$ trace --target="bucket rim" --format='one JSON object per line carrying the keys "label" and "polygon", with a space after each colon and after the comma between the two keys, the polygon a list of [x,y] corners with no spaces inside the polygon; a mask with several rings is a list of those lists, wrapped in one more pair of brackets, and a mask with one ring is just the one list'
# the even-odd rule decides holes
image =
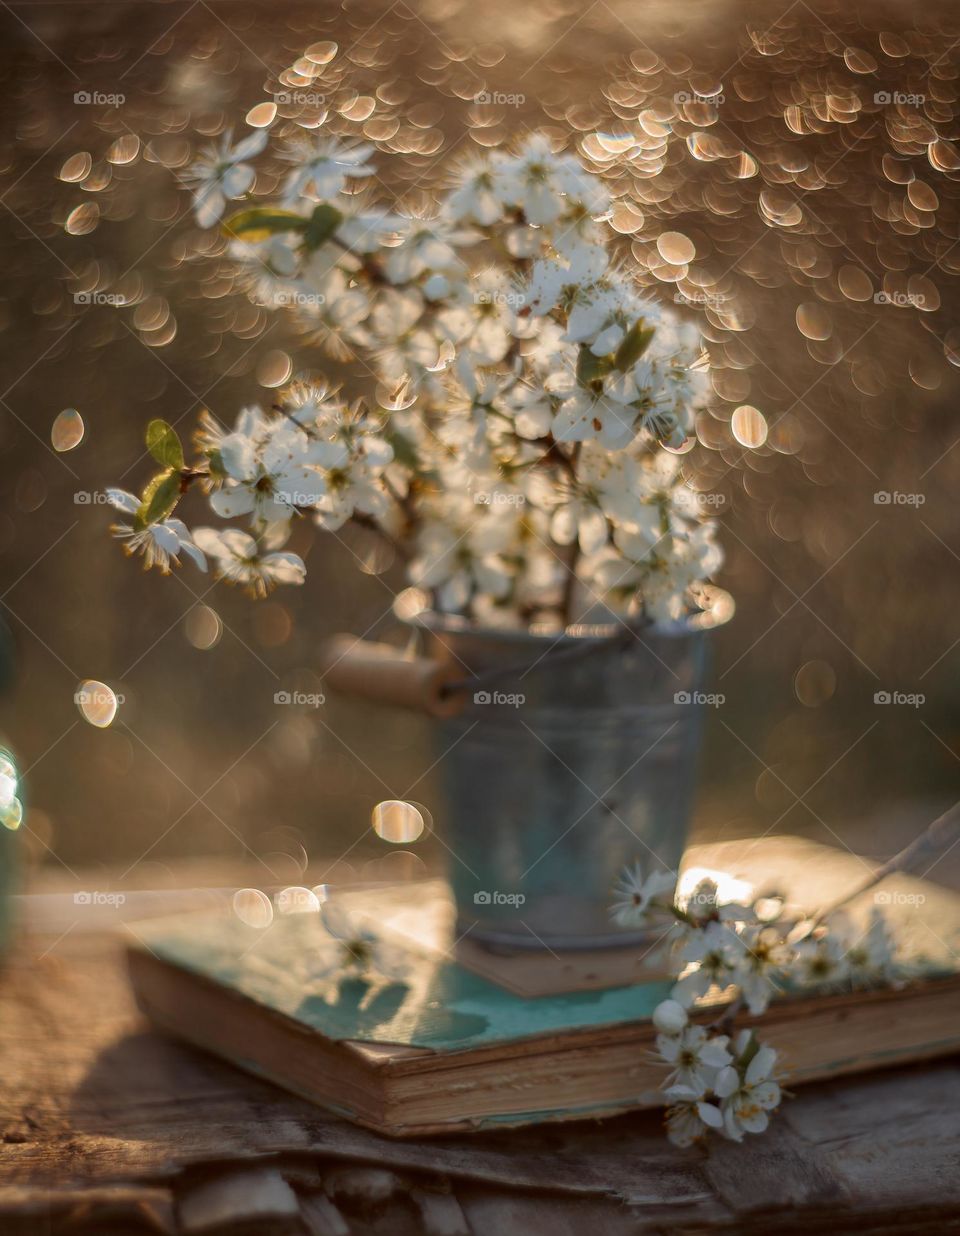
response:
{"label": "bucket rim", "polygon": [[[621,621],[591,624],[575,624],[561,632],[553,628],[541,630],[534,628],[500,628],[481,625],[459,615],[428,609],[402,619],[405,624],[440,635],[464,635],[483,639],[492,643],[525,644],[535,647],[546,643],[574,645],[586,639],[599,642],[613,639],[629,628],[629,624]],[[735,609],[732,596],[724,589],[714,588],[712,592],[712,606],[668,622],[652,623],[638,630],[638,639],[641,632],[657,637],[676,639],[719,628],[731,620]]]}

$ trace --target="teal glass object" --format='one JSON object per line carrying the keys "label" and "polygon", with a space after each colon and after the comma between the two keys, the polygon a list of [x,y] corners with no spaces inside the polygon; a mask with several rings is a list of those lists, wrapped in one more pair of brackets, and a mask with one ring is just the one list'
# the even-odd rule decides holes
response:
{"label": "teal glass object", "polygon": [[23,807],[17,771],[12,755],[6,747],[0,745],[0,958],[4,954],[9,943],[13,925],[12,918],[13,896],[17,888],[19,873],[20,830],[23,818]]}
{"label": "teal glass object", "polygon": [[[13,898],[19,886],[19,862],[23,808],[22,790],[14,757],[5,743],[0,739],[0,959],[5,954],[12,930]],[[0,620],[0,692],[5,694],[11,688],[14,676],[14,645],[8,627]]]}

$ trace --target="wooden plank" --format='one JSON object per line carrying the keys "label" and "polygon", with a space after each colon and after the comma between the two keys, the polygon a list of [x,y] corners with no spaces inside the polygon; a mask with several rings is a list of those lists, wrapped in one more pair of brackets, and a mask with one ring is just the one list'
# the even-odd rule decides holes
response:
{"label": "wooden plank", "polygon": [[183,1188],[178,1196],[178,1213],[182,1231],[190,1236],[233,1231],[241,1227],[272,1224],[278,1227],[285,1221],[290,1228],[295,1227],[300,1213],[298,1198],[278,1171],[269,1169],[247,1169],[228,1172]]}
{"label": "wooden plank", "polygon": [[782,1114],[783,1122],[829,1158],[832,1170],[852,1196],[858,1209],[901,1207],[921,1211],[932,1206],[951,1208],[960,1215],[960,1118],[958,1112],[960,1065],[953,1061],[934,1070],[917,1066],[874,1078],[862,1078],[843,1087],[820,1086],[789,1103]]}
{"label": "wooden plank", "polygon": [[349,1236],[349,1227],[343,1215],[333,1202],[323,1193],[311,1193],[300,1196],[301,1217],[310,1236]]}
{"label": "wooden plank", "polygon": [[472,1236],[462,1208],[456,1196],[450,1192],[427,1191],[422,1189],[413,1189],[411,1193],[411,1198],[420,1216],[425,1236]]}
{"label": "wooden plank", "polygon": [[358,1166],[341,1166],[325,1173],[324,1180],[325,1189],[331,1198],[351,1204],[360,1209],[372,1209],[383,1205],[401,1190],[401,1181],[395,1173],[380,1167]]}
{"label": "wooden plank", "polygon": [[465,1215],[475,1236],[585,1236],[638,1236],[645,1230],[642,1222],[637,1216],[611,1202],[594,1199],[564,1200],[541,1196],[525,1195],[500,1196],[459,1189],[458,1194]]}
{"label": "wooden plank", "polygon": [[163,1236],[172,1236],[180,1231],[175,1216],[173,1196],[168,1188],[144,1184],[106,1185],[82,1189],[40,1190],[27,1186],[0,1189],[0,1233],[11,1236],[18,1221],[31,1233],[46,1232],[61,1223],[72,1232],[94,1228],[101,1232],[111,1225],[111,1230],[122,1230],[124,1225],[143,1233],[151,1232]]}
{"label": "wooden plank", "polygon": [[735,1213],[786,1208],[840,1207],[851,1199],[848,1190],[832,1169],[829,1155],[802,1139],[782,1122],[773,1121],[763,1136],[749,1136],[742,1144],[715,1138],[710,1144],[704,1172],[720,1199]]}

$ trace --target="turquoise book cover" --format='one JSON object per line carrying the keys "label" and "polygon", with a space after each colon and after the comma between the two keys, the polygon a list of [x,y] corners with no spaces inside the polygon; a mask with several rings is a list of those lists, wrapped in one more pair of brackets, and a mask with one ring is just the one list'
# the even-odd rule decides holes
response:
{"label": "turquoise book cover", "polygon": [[468,970],[449,957],[390,940],[392,978],[371,968],[364,975],[339,966],[341,945],[325,931],[319,915],[297,914],[279,918],[266,928],[252,928],[235,918],[210,916],[155,922],[142,934],[145,946],[155,957],[217,983],[332,1040],[404,1045],[440,1052],[466,1050],[555,1034],[646,1020],[672,987],[668,980],[529,998],[520,996]]}

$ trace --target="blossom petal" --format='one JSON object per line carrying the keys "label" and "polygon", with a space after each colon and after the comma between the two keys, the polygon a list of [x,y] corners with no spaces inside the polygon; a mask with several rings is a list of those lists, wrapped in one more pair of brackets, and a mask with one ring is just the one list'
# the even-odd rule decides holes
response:
{"label": "blossom petal", "polygon": [[747,1068],[745,1079],[748,1085],[753,1086],[769,1077],[775,1065],[777,1054],[775,1050],[768,1046],[761,1046],[756,1053]]}
{"label": "blossom petal", "polygon": [[224,518],[231,518],[248,514],[254,510],[256,502],[253,490],[243,485],[232,485],[228,484],[211,495],[209,500],[211,508],[219,515]]}
{"label": "blossom petal", "polygon": [[740,1077],[737,1069],[732,1066],[725,1066],[718,1074],[713,1085],[714,1091],[719,1098],[727,1098],[736,1093],[740,1087]]}
{"label": "blossom petal", "polygon": [[269,132],[265,127],[254,130],[235,145],[231,153],[232,159],[239,161],[251,158],[262,152],[267,144]]}
{"label": "blossom petal", "polygon": [[263,567],[275,582],[297,585],[304,583],[306,573],[304,561],[297,555],[289,552],[269,553],[262,561]]}
{"label": "blossom petal", "polygon": [[255,171],[246,164],[238,164],[223,173],[220,183],[223,195],[229,199],[236,199],[247,193],[255,181]]}
{"label": "blossom petal", "polygon": [[719,1108],[712,1104],[701,1101],[697,1103],[697,1113],[705,1125],[715,1129],[720,1129],[723,1125],[723,1116]]}
{"label": "blossom petal", "polygon": [[212,183],[197,190],[194,194],[194,205],[195,217],[200,227],[207,228],[214,226],[222,216],[226,203],[226,199],[221,191],[218,183]]}
{"label": "blossom petal", "polygon": [[107,488],[106,493],[108,502],[113,506],[126,514],[135,515],[141,506],[141,500],[135,495],[118,488]]}
{"label": "blossom petal", "polygon": [[235,480],[248,481],[253,479],[257,470],[257,444],[248,436],[241,433],[233,433],[221,439],[219,446],[222,463],[229,476]]}

